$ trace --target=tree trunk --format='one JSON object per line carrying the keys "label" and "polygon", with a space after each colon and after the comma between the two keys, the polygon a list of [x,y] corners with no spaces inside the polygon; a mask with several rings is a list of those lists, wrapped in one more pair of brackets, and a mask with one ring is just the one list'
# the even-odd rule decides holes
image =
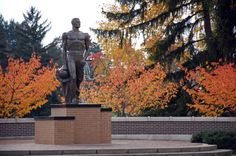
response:
{"label": "tree trunk", "polygon": [[216,14],[216,25],[217,37],[217,41],[218,49],[220,50],[219,53],[220,57],[223,58],[228,61],[232,62],[234,58],[233,57],[236,47],[236,40],[233,34],[233,29],[235,25],[236,11],[232,8],[233,6],[233,1],[229,0],[219,0],[217,1]]}
{"label": "tree trunk", "polygon": [[125,111],[126,105],[125,101],[123,104],[122,102],[122,110],[121,114],[122,112],[121,116],[124,117],[126,116]]}
{"label": "tree trunk", "polygon": [[210,61],[214,61],[216,58],[216,53],[217,53],[216,49],[217,49],[215,44],[214,43],[214,39],[212,34],[211,23],[210,15],[209,10],[209,3],[211,3],[207,0],[203,0],[202,2],[203,12],[204,18],[203,16],[204,23],[204,27],[206,36],[206,40],[207,48],[209,56]]}

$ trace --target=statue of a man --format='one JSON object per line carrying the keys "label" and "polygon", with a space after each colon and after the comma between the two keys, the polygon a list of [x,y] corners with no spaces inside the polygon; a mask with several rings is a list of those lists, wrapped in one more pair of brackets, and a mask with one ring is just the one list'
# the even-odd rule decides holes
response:
{"label": "statue of a man", "polygon": [[62,36],[63,56],[63,65],[61,69],[64,70],[68,70],[68,77],[63,79],[65,80],[64,81],[62,80],[62,85],[66,103],[75,103],[80,102],[78,98],[80,94],[80,92],[79,88],[84,76],[84,70],[85,60],[88,54],[88,51],[90,43],[90,37],[88,33],[84,33],[80,31],[79,32],[80,24],[80,19],[78,18],[73,18],[71,22],[72,26],[72,30],[63,34]]}

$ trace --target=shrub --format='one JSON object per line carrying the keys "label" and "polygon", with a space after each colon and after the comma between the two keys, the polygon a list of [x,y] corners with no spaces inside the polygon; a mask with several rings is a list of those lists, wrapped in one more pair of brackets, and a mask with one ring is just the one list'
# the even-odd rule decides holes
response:
{"label": "shrub", "polygon": [[197,133],[192,136],[191,141],[191,142],[196,143],[202,143],[203,141],[203,136],[204,132],[199,132],[201,133]]}
{"label": "shrub", "polygon": [[217,148],[232,149],[236,150],[236,133],[234,132],[215,131],[214,131],[212,132],[201,132],[193,135],[191,141],[195,143],[200,143],[215,144],[219,147]]}

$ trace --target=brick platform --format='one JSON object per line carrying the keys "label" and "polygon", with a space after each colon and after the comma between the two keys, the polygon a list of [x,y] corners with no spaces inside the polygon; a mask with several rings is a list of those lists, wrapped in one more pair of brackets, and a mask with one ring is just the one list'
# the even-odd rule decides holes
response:
{"label": "brick platform", "polygon": [[111,109],[102,108],[101,111],[101,126],[102,124],[101,129],[100,138],[101,142],[105,143],[109,143],[111,142],[111,138],[112,139],[110,134],[112,133],[111,120],[112,116],[111,113]]}
{"label": "brick platform", "polygon": [[35,143],[40,144],[73,144],[74,142],[74,121],[75,117],[68,116],[62,117],[63,116],[59,117],[41,117],[35,118],[36,122],[35,123]]}
{"label": "brick platform", "polygon": [[[51,105],[51,113],[52,111],[51,117],[43,119],[36,119],[35,134],[35,142],[43,144],[94,144],[107,143],[111,143],[111,108],[101,108],[101,104],[67,104],[65,105],[59,104],[55,105]],[[67,117],[74,117],[74,120],[64,120],[62,116]],[[56,139],[55,137],[63,138],[61,139]],[[39,127],[46,127],[44,129]],[[63,120],[55,120],[57,119],[61,119]],[[50,137],[45,137],[45,135],[48,136]],[[50,136],[55,136],[54,138]],[[67,138],[69,139],[64,139]]]}

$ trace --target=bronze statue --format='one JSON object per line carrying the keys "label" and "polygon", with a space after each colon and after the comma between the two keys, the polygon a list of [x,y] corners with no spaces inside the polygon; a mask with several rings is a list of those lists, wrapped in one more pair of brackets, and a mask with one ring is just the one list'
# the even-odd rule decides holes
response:
{"label": "bronze statue", "polygon": [[85,59],[87,58],[89,46],[90,44],[90,37],[88,33],[84,33],[80,31],[79,32],[80,24],[80,19],[78,18],[73,18],[71,22],[72,26],[72,30],[63,34],[62,37],[62,44],[63,50],[62,54],[63,60],[63,66],[59,69],[58,74],[58,76],[62,83],[62,87],[64,94],[66,103],[78,103],[79,101],[80,90],[79,89],[80,85],[83,80],[84,75],[84,71]]}

